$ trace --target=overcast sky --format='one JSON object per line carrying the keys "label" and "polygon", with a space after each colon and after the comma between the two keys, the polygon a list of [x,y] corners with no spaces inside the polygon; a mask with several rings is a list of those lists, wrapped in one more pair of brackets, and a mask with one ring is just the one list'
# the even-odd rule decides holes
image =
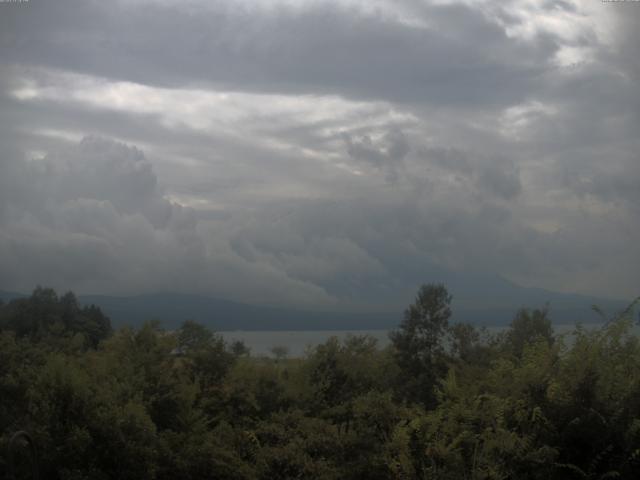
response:
{"label": "overcast sky", "polygon": [[640,292],[640,2],[513,0],[496,1],[398,0],[234,0],[30,1],[0,4],[0,289],[30,291],[37,283],[84,293],[132,294],[163,291],[201,293],[253,302],[328,308],[389,302],[450,271],[476,278],[501,276],[520,285],[626,299]]}

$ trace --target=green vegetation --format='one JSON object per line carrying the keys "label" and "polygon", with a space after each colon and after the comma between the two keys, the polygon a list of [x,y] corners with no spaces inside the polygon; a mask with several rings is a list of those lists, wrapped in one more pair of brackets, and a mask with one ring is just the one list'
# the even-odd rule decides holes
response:
{"label": "green vegetation", "polygon": [[370,337],[351,337],[341,343],[335,337],[311,350],[305,358],[288,358],[286,348],[273,348],[273,358],[253,358],[243,344],[227,345],[222,338],[195,322],[186,322],[176,332],[167,332],[151,321],[139,329],[124,328],[112,333],[108,319],[95,307],[80,307],[72,293],[58,297],[52,290],[37,288],[31,297],[0,305],[0,476],[4,477],[7,443],[13,431],[29,430],[39,446],[42,478],[72,480],[93,479],[571,479],[640,478],[640,341],[632,332],[631,308],[594,331],[577,327],[570,339],[553,334],[548,310],[520,310],[507,330],[494,336],[466,324],[449,325],[451,297],[442,285],[430,285],[420,288],[415,303],[409,307],[388,348],[380,349]]}

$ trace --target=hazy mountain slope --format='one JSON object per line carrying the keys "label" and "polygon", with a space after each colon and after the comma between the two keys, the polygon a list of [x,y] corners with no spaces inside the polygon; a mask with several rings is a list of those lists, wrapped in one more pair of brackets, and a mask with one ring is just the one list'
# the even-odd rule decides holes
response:
{"label": "hazy mountain slope", "polygon": [[[159,293],[127,297],[99,295],[80,295],[80,301],[84,304],[97,304],[110,317],[114,326],[129,324],[138,325],[149,319],[159,319],[166,328],[173,328],[188,319],[199,321],[216,330],[301,330],[380,329],[393,328],[401,321],[403,309],[413,300],[408,297],[404,306],[385,307],[368,313],[306,311],[247,304],[204,296],[169,293]],[[612,313],[625,307],[625,302],[571,294],[552,292],[540,289],[519,287],[499,277],[481,277],[450,275],[445,283],[453,296],[453,321],[463,321],[483,325],[504,325],[510,322],[518,308],[524,307],[537,308],[549,303],[554,323],[595,322],[600,319],[591,311],[592,304],[597,304],[607,312]],[[0,298],[6,301],[23,295],[15,292],[0,292]]]}

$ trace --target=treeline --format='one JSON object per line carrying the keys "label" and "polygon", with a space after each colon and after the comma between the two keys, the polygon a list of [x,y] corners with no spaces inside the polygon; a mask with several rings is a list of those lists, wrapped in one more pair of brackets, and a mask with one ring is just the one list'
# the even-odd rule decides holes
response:
{"label": "treeline", "polygon": [[451,297],[442,285],[423,285],[386,349],[379,348],[372,337],[333,338],[311,350],[304,358],[255,358],[242,343],[226,344],[222,338],[195,322],[185,322],[180,329],[169,333],[152,321],[137,329],[112,330],[108,320],[97,307],[81,307],[71,292],[59,297],[52,290],[37,288],[30,298],[15,300],[0,306],[0,478],[6,473],[8,440],[14,431],[28,430],[38,446],[41,478],[70,480],[133,479],[567,479],[640,478],[640,343],[633,329],[631,308],[592,331],[577,327],[570,337],[555,335],[547,309],[518,311],[508,329],[495,336],[466,324],[449,325]]}

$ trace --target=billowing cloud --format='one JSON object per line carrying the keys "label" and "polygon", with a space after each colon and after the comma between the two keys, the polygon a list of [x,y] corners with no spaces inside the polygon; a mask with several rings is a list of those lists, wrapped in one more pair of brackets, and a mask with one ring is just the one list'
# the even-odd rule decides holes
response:
{"label": "billowing cloud", "polygon": [[101,138],[86,137],[77,145],[39,159],[24,161],[3,155],[0,165],[3,191],[9,193],[2,198],[0,246],[0,283],[20,289],[32,288],[34,280],[61,288],[73,288],[81,292],[99,291],[117,293],[165,291],[180,291],[206,293],[219,292],[235,297],[241,285],[246,294],[271,302],[297,299],[298,303],[305,304],[310,301],[326,303],[330,298],[314,285],[293,280],[266,265],[250,265],[226,250],[206,243],[206,232],[199,231],[195,211],[168,201],[159,185],[151,165],[139,149]]}

